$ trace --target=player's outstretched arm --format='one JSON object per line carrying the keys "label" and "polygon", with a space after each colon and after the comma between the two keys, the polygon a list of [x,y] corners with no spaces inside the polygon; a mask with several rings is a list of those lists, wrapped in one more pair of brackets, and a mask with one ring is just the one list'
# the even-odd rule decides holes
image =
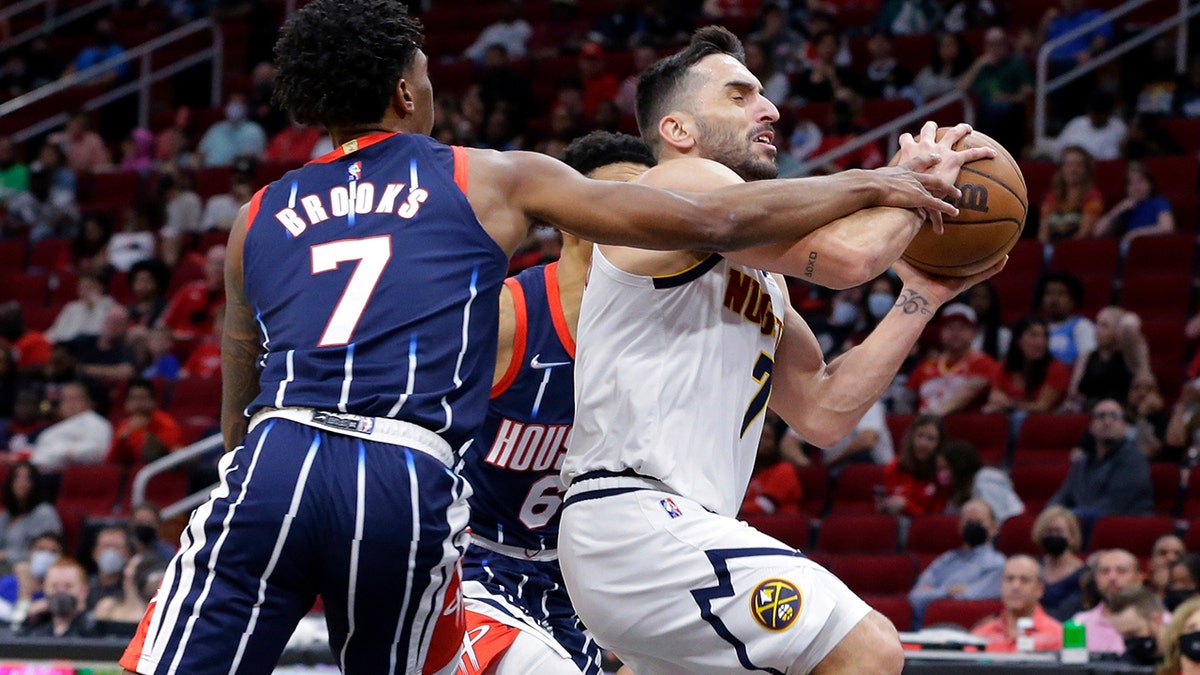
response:
{"label": "player's outstretched arm", "polygon": [[222,373],[222,407],[220,424],[227,451],[234,449],[242,440],[247,432],[248,422],[244,415],[244,410],[259,392],[259,382],[256,363],[259,356],[261,339],[257,328],[254,313],[244,293],[243,253],[247,229],[247,206],[243,206],[233,224],[227,246],[225,276],[226,310],[221,349]]}
{"label": "player's outstretched arm", "polygon": [[1000,272],[1006,260],[983,272],[967,278],[931,277],[900,261],[893,266],[904,283],[899,299],[871,334],[861,343],[827,364],[814,335],[797,313],[789,307],[786,312],[783,335],[776,357],[771,407],[806,440],[821,447],[829,447],[848,435],[868,408],[882,395],[927,324],[940,306],[971,286]]}
{"label": "player's outstretched arm", "polygon": [[[740,184],[707,193],[662,191],[638,184],[587,180],[557,160],[536,153],[469,150],[470,165],[468,198],[487,230],[510,252],[526,231],[529,219],[540,219],[597,243],[662,250],[734,251],[752,246],[793,241],[842,216],[872,206],[886,205],[956,214],[958,210],[938,197],[954,190],[953,186],[903,168],[880,171],[849,171],[831,176]],[[937,197],[926,186],[933,186]]]}

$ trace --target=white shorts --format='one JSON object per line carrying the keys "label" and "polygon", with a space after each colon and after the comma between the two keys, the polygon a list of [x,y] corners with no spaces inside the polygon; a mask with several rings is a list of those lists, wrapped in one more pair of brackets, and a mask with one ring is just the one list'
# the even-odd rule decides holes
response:
{"label": "white shorts", "polygon": [[714,514],[690,499],[653,489],[588,491],[577,484],[569,491],[559,533],[560,566],[578,614],[597,641],[614,650],[637,675],[664,675],[763,671],[780,675],[810,672],[871,609],[833,575],[792,548],[732,518]]}

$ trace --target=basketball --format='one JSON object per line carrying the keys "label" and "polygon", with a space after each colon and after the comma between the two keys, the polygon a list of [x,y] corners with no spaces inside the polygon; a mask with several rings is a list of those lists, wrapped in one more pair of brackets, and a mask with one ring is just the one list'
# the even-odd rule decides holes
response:
{"label": "basketball", "polygon": [[[1024,178],[1016,162],[1007,150],[993,139],[978,131],[973,131],[954,146],[955,151],[976,147],[992,147],[996,152],[996,158],[973,161],[963,166],[956,182],[962,194],[956,205],[960,211],[957,217],[944,219],[944,234],[937,235],[928,220],[904,252],[903,259],[919,269],[932,274],[954,277],[968,276],[987,269],[1002,259],[1020,238],[1028,211],[1028,196]],[[939,140],[948,129],[939,127],[936,135]]]}

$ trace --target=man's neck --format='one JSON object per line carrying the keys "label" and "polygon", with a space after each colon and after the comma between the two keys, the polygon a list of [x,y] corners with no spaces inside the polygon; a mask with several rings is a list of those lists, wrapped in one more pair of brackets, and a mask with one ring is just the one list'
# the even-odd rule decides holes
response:
{"label": "man's neck", "polygon": [[1016,636],[1018,633],[1016,626],[1018,620],[1022,618],[1033,617],[1035,610],[1034,606],[1014,610],[1006,608],[1004,614],[1007,631],[1011,635]]}

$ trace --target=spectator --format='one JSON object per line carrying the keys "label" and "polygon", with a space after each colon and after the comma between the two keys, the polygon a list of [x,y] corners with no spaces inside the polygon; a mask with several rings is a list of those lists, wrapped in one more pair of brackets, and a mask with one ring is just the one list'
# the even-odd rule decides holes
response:
{"label": "spectator", "polygon": [[109,241],[107,257],[113,268],[121,272],[127,272],[137,263],[154,257],[157,244],[155,233],[152,231],[155,219],[151,205],[145,202],[132,203],[125,211],[122,230],[113,234]]}
{"label": "spectator", "polygon": [[1172,566],[1168,585],[1164,593],[1164,605],[1169,612],[1176,612],[1179,606],[1196,596],[1200,587],[1200,554],[1192,553],[1185,555]]}
{"label": "spectator", "polygon": [[[857,136],[867,131],[862,126],[856,123],[857,114],[856,110],[860,103],[855,95],[847,93],[834,99],[830,114],[830,118],[819,145],[813,154],[819,156],[855,140]],[[877,143],[871,143],[861,147],[857,150],[830,161],[820,168],[823,172],[832,173],[853,168],[871,169],[883,166],[886,160]]]}
{"label": "spectator", "polygon": [[797,75],[792,92],[806,103],[826,102],[853,97],[855,82],[853,74],[847,69],[837,64],[837,58],[839,50],[839,36],[830,30],[813,35],[812,42],[815,52],[815,58],[808,68]]}
{"label": "spectator", "polygon": [[62,470],[68,466],[78,464],[97,464],[103,462],[109,448],[113,433],[111,423],[94,410],[92,399],[86,387],[79,381],[62,386],[58,406],[59,421],[45,429],[39,437],[29,460],[46,474],[52,494],[56,495]]}
{"label": "spectator", "polygon": [[1110,398],[1126,405],[1135,373],[1149,373],[1149,349],[1140,331],[1140,320],[1137,315],[1115,306],[1103,308],[1096,316],[1096,347],[1092,351],[1080,355],[1076,362],[1067,405],[1074,411],[1089,409],[1101,399]]}
{"label": "spectator", "polygon": [[1021,514],[1025,509],[1023,502],[1013,489],[1012,481],[1005,472],[994,467],[984,466],[975,447],[965,440],[952,439],[944,443],[939,450],[937,458],[939,481],[948,491],[947,512],[956,514],[969,500],[980,500],[988,504],[998,525],[1013,516]]}
{"label": "spectator", "polygon": [[527,42],[527,48],[530,56],[534,58],[575,53],[584,43],[590,26],[588,20],[580,19],[576,0],[551,0],[549,16],[534,26]]}
{"label": "spectator", "polygon": [[1165,534],[1155,540],[1148,564],[1148,572],[1145,584],[1162,598],[1170,583],[1172,569],[1182,560],[1187,553],[1182,539],[1173,534]]}
{"label": "spectator", "polygon": [[42,145],[37,158],[30,166],[31,172],[45,171],[49,176],[49,202],[59,208],[69,212],[75,210],[77,198],[76,191],[77,184],[75,172],[70,167],[67,154],[62,145],[47,142]]}
{"label": "spectator", "polygon": [[1075,615],[1074,620],[1083,624],[1086,629],[1087,650],[1092,653],[1103,652],[1123,653],[1125,647],[1123,639],[1112,624],[1112,612],[1108,605],[1114,602],[1122,590],[1138,586],[1140,582],[1138,562],[1135,556],[1121,549],[1111,549],[1096,553],[1094,565],[1096,584],[1102,599],[1094,608]]}
{"label": "spectator", "polygon": [[487,48],[496,45],[501,45],[512,58],[525,58],[527,43],[533,31],[532,27],[522,16],[520,3],[513,0],[501,4],[500,18],[483,29],[478,37],[462,54],[467,58],[481,62]]}
{"label": "spectator", "polygon": [[969,30],[982,30],[997,24],[997,8],[991,0],[957,0],[950,5],[943,20],[942,26],[944,30],[956,34]]}
{"label": "spectator", "polygon": [[314,148],[324,133],[320,128],[302,124],[289,117],[289,124],[271,138],[265,150],[264,159],[271,162],[284,163],[294,167],[298,167],[310,160]]}
{"label": "spectator", "polygon": [[172,416],[158,408],[156,387],[151,380],[138,378],[130,381],[127,386],[125,402],[127,417],[116,429],[106,462],[131,466],[151,462],[181,447],[182,439],[180,427]]}
{"label": "spectator", "polygon": [[185,167],[190,167],[193,163],[192,148],[193,136],[190,132],[191,112],[187,106],[182,106],[177,109],[171,125],[160,131],[156,138],[156,150],[155,159],[164,169],[175,170]]}
{"label": "spectator", "polygon": [[77,175],[89,174],[107,168],[111,165],[110,153],[102,138],[96,133],[90,130],[90,119],[87,112],[81,111],[75,113],[68,119],[64,131],[51,134],[46,143],[59,146],[65,151],[70,169]]}
{"label": "spectator", "polygon": [[106,292],[106,280],[100,275],[89,272],[79,274],[77,282],[77,299],[67,303],[59,313],[45,335],[53,343],[65,343],[86,336],[98,336],[102,331],[105,318],[115,302]]}
{"label": "spectator", "polygon": [[[881,401],[876,401],[867,411],[855,426],[852,432],[836,444],[822,450],[822,462],[835,478],[845,466],[852,464],[873,464],[885,467],[895,461],[895,455],[891,435],[886,422],[886,409]],[[784,438],[802,442],[799,436],[789,428]],[[788,453],[789,459],[793,455]]]}
{"label": "spectator", "polygon": [[78,214],[74,202],[64,203],[56,201],[51,185],[52,175],[48,170],[38,169],[31,172],[28,189],[9,198],[5,204],[8,218],[7,229],[28,233],[29,240],[36,241],[49,238],[74,237],[78,220]]}
{"label": "spectator", "polygon": [[84,214],[78,233],[72,240],[69,249],[68,269],[77,272],[88,271],[102,275],[108,266],[108,248],[113,232],[112,223],[107,213],[102,211],[92,211]]}
{"label": "spectator", "polygon": [[0,137],[0,205],[11,197],[28,189],[29,179],[29,166],[19,161],[13,143],[9,137]]}
{"label": "spectator", "polygon": [[189,339],[201,336],[211,331],[214,314],[217,307],[224,304],[224,273],[225,245],[212,246],[205,254],[204,278],[189,283],[181,287],[171,299],[162,319],[163,325],[172,329],[176,339]]}
{"label": "spectator", "polygon": [[86,606],[91,610],[100,599],[108,597],[119,597],[122,591],[123,569],[133,553],[131,541],[125,528],[118,524],[106,524],[98,530],[90,555],[97,572],[89,578]]}
{"label": "spectator", "polygon": [[1067,396],[1067,391],[1070,387],[1070,369],[1049,352],[1049,332],[1044,321],[1037,317],[1029,316],[1021,319],[1013,325],[1013,346],[1004,358],[1004,367],[997,370],[991,380],[991,392],[988,397],[988,405],[983,406],[983,412],[1006,413],[1017,411],[1026,412],[1054,412]]}
{"label": "spectator", "polygon": [[1069,238],[1080,239],[1094,235],[1095,225],[1104,211],[1103,197],[1095,184],[1093,173],[1094,163],[1091,154],[1084,148],[1073,145],[1064,148],[1058,168],[1053,177],[1051,190],[1047,191],[1041,206],[1038,234],[1039,241],[1047,246]]}
{"label": "spectator", "polygon": [[36,467],[26,461],[21,461],[13,465],[5,480],[0,497],[3,501],[4,510],[0,516],[0,561],[9,565],[28,560],[34,538],[43,533],[62,534],[62,522],[54,506],[49,500],[41,476]]}
{"label": "spectator", "polygon": [[1092,409],[1089,433],[1081,444],[1083,448],[1083,455],[1074,461],[1064,483],[1052,498],[1049,503],[1069,507],[1087,527],[1098,518],[1113,515],[1133,516],[1148,515],[1152,512],[1152,485],[1148,462],[1135,443],[1127,434],[1127,423],[1123,409],[1117,401],[1105,398]]}
{"label": "spectator", "polygon": [[25,323],[23,310],[18,301],[12,300],[0,305],[0,344],[10,349],[16,359],[18,370],[22,373],[29,373],[44,366],[50,359],[51,344],[43,333],[28,329]]}
{"label": "spectator", "polygon": [[131,557],[122,570],[121,594],[106,596],[98,601],[94,609],[95,619],[106,635],[118,634],[124,637],[132,638],[150,602],[159,588],[166,569],[166,562],[153,555],[140,553]]}
{"label": "spectator", "polygon": [[1156,665],[1161,655],[1159,645],[1163,643],[1163,629],[1170,616],[1164,609],[1161,599],[1151,590],[1143,586],[1134,586],[1121,590],[1113,599],[1109,608],[1112,626],[1124,641],[1124,660],[1142,666]]}
{"label": "spectator", "polygon": [[165,294],[170,278],[170,271],[162,261],[156,258],[152,258],[136,262],[130,269],[128,279],[134,300],[129,306],[130,318],[134,325],[140,327],[148,327],[156,324],[168,305]]}
{"label": "spectator", "polygon": [[779,70],[770,51],[765,43],[749,42],[745,46],[745,57],[747,69],[759,79],[763,86],[763,94],[768,100],[780,104],[786,103],[790,95],[790,85],[787,75]]}
{"label": "spectator", "polygon": [[0,426],[0,440],[4,444],[0,449],[5,454],[0,456],[6,462],[29,456],[40,433],[47,425],[40,415],[42,399],[37,389],[28,386],[18,391],[14,402],[13,415]]}
{"label": "spectator", "polygon": [[636,115],[636,90],[640,74],[652,65],[658,60],[658,51],[653,47],[644,45],[634,48],[633,53],[634,71],[623,80],[619,88],[615,101],[621,113],[625,115]]}
{"label": "spectator", "polygon": [[964,545],[940,555],[922,572],[908,598],[913,609],[913,623],[915,628],[921,626],[925,609],[934,600],[946,598],[969,600],[1000,598],[1002,574],[1006,561],[1003,555],[995,550],[991,541],[997,530],[994,517],[986,503],[981,500],[970,500],[963,506],[960,516],[960,530]]}
{"label": "spectator", "polygon": [[896,59],[893,50],[893,37],[887,29],[876,29],[871,32],[867,44],[871,59],[867,65],[863,76],[859,81],[857,91],[867,99],[892,98],[916,98],[915,91],[912,87],[913,79],[912,73]]}
{"label": "spectator", "polygon": [[784,459],[781,453],[775,424],[766,423],[763,428],[759,444],[752,476],[743,499],[741,514],[747,515],[798,514],[803,498],[803,487],[792,463]]}
{"label": "spectator", "polygon": [[214,318],[211,333],[203,338],[192,350],[179,372],[179,377],[184,379],[194,377],[204,378],[219,377],[221,372],[221,343],[223,334],[224,318],[224,304],[214,309]]}
{"label": "spectator", "polygon": [[1046,320],[1046,327],[1049,332],[1049,351],[1054,358],[1071,367],[1079,357],[1095,349],[1096,345],[1096,328],[1091,320],[1078,313],[1078,308],[1083,304],[1084,294],[1083,285],[1077,277],[1069,273],[1055,271],[1045,275],[1040,279],[1035,292],[1042,317]]}
{"label": "spectator", "polygon": [[1122,245],[1127,248],[1134,239],[1144,236],[1173,233],[1175,229],[1175,219],[1170,204],[1158,191],[1154,176],[1139,162],[1129,162],[1127,166],[1127,177],[1126,196],[1101,217],[1096,226],[1097,234],[1120,236]]}
{"label": "spectator", "polygon": [[[96,23],[92,34],[93,44],[82,49],[68,67],[64,75],[78,73],[123,55],[125,50],[117,43],[112,22],[109,18],[101,18]],[[128,62],[123,62],[109,68],[86,80],[89,84],[107,87],[129,76],[131,70]]]}
{"label": "spectator", "polygon": [[1065,621],[1078,612],[1082,605],[1081,584],[1087,568],[1078,555],[1082,548],[1082,532],[1079,521],[1071,511],[1061,506],[1049,506],[1038,515],[1031,531],[1033,542],[1042,549],[1043,578],[1045,586],[1041,599],[1041,604],[1048,614],[1060,621]]}
{"label": "spectator", "polygon": [[843,351],[847,350],[863,341],[876,328],[879,323],[890,311],[895,304],[902,288],[898,278],[887,273],[876,278],[863,288],[860,297],[858,311],[860,319],[856,328],[851,334],[843,347]]}
{"label": "spectator", "polygon": [[1168,445],[1187,449],[1185,456],[1191,457],[1193,448],[1200,450],[1200,402],[1200,379],[1185,382],[1182,387],[1177,402],[1174,406],[1168,423],[1165,440]]}
{"label": "spectator", "polygon": [[580,79],[583,85],[583,105],[584,113],[590,117],[595,115],[597,108],[602,101],[612,101],[616,98],[620,84],[616,76],[608,69],[603,46],[595,42],[588,42],[581,48],[578,63]]}
{"label": "spectator", "polygon": [[917,394],[920,412],[943,415],[958,412],[977,410],[986,397],[990,384],[999,366],[991,357],[971,347],[977,335],[978,322],[975,311],[969,306],[961,303],[953,303],[942,309],[939,327],[941,353],[920,363],[908,379],[907,386]]}
{"label": "spectator", "polygon": [[1162,650],[1163,662],[1156,671],[1157,675],[1200,675],[1200,599],[1193,599],[1179,607],[1164,631]]}
{"label": "spectator", "polygon": [[[1092,56],[1100,52],[1113,40],[1114,34],[1112,24],[1105,22],[1098,26],[1073,38],[1050,51],[1050,63],[1060,72],[1076,65],[1088,62]],[[1040,30],[1042,36],[1039,42],[1043,44],[1054,40],[1099,18],[1103,14],[1100,10],[1086,7],[1086,0],[1060,0],[1060,7],[1049,7],[1043,17]]]}
{"label": "spectator", "polygon": [[671,0],[651,0],[643,5],[632,40],[634,45],[649,45],[659,49],[686,43],[695,23],[684,8],[679,7]]}
{"label": "spectator", "polygon": [[959,79],[970,69],[972,62],[970,48],[959,32],[943,32],[938,35],[928,63],[917,75],[914,81],[914,86],[918,95],[925,101],[930,101],[954,90]]}
{"label": "spectator", "polygon": [[971,631],[972,635],[987,639],[986,652],[1012,653],[1019,651],[1018,640],[1023,632],[1018,627],[1018,620],[1024,618],[1032,619],[1032,630],[1028,634],[1032,639],[1032,651],[1053,651],[1061,649],[1063,634],[1061,623],[1047,614],[1039,604],[1044,588],[1041,566],[1036,559],[1026,555],[1014,555],[1008,559],[1003,568],[1000,590],[1000,595],[1004,608],[1000,615],[977,626]]}
{"label": "spectator", "polygon": [[136,128],[130,131],[129,137],[122,141],[120,170],[136,172],[144,176],[155,168],[155,157],[156,151],[154,134],[150,130],[142,128]]}
{"label": "spectator", "polygon": [[1088,99],[1086,113],[1070,120],[1052,144],[1056,154],[1061,155],[1069,146],[1082,147],[1098,160],[1114,160],[1120,158],[1120,150],[1127,134],[1127,126],[1114,112],[1115,102],[1112,95],[1096,90]]}
{"label": "spectator", "polygon": [[[249,203],[254,193],[252,176],[242,172],[235,172],[231,177],[231,186],[229,192],[215,195],[207,199],[199,227],[201,232],[218,231],[229,231],[236,216],[242,206]],[[298,165],[308,160],[304,160],[297,163]]]}
{"label": "spectator", "polygon": [[47,572],[44,583],[45,597],[45,611],[31,614],[21,635],[32,637],[52,637],[61,638],[94,637],[99,635],[94,617],[87,608],[88,585],[85,571],[79,563],[69,558],[62,558],[53,564]]}
{"label": "spectator", "polygon": [[1149,113],[1136,113],[1129,119],[1126,136],[1122,146],[1122,158],[1128,161],[1143,160],[1150,157],[1185,154],[1168,130],[1164,129],[1159,122],[1162,116]]}
{"label": "spectator", "polygon": [[871,24],[873,28],[887,30],[897,35],[932,33],[942,21],[944,12],[943,7],[934,0],[886,0]]}
{"label": "spectator", "polygon": [[[805,38],[788,25],[787,11],[780,3],[766,2],[759,11],[759,21],[758,28],[746,36],[746,45],[757,44],[762,47],[764,56],[768,62],[772,63],[778,71],[789,72],[795,69],[797,57]],[[776,103],[783,103],[787,99],[766,97]]]}
{"label": "spectator", "polygon": [[975,93],[979,106],[975,128],[991,136],[1004,147],[1019,148],[1024,147],[1026,116],[1025,107],[1033,94],[1033,77],[1023,59],[1014,53],[1011,40],[1002,27],[994,27],[986,30],[983,51],[956,84],[961,91]]}
{"label": "spectator", "polygon": [[986,280],[971,288],[967,293],[967,304],[975,311],[979,326],[970,348],[985,354],[993,359],[1003,359],[1009,348],[1011,340],[1011,330],[1004,325],[999,294],[994,284]]}
{"label": "spectator", "polygon": [[140,555],[156,557],[163,561],[168,561],[175,555],[176,547],[164,541],[160,536],[161,516],[159,509],[150,502],[145,502],[134,507],[130,516],[129,523],[135,548]]}
{"label": "spectator", "polygon": [[267,137],[275,135],[287,125],[288,118],[285,112],[274,103],[273,99],[276,70],[273,64],[269,61],[263,61],[256,64],[251,71],[251,87],[246,103],[249,119],[259,124]]}
{"label": "spectator", "polygon": [[[488,119],[497,110],[505,111],[515,123],[514,131],[520,132],[524,130],[525,119],[530,116],[534,106],[532,92],[529,78],[513,65],[504,47],[500,45],[493,45],[486,50],[480,69],[476,77],[476,86],[471,91],[478,95],[472,97],[473,102],[476,98],[483,106],[479,113],[480,121]],[[582,110],[583,102],[581,93],[579,110]],[[576,82],[578,87],[582,92],[582,83]]]}
{"label": "spectator", "polygon": [[174,343],[171,328],[156,325],[146,328],[134,343],[135,361],[141,377],[149,379],[160,378],[174,382],[180,375],[181,365],[173,350]]}
{"label": "spectator", "polygon": [[938,415],[925,414],[916,417],[902,439],[899,456],[885,468],[883,497],[877,498],[877,507],[879,511],[896,515],[912,516],[943,512],[947,497],[937,484],[937,470],[936,455],[946,437],[942,420]]}
{"label": "spectator", "polygon": [[160,179],[159,188],[163,195],[165,220],[160,231],[163,259],[170,264],[179,260],[185,237],[193,236],[201,232],[201,222],[203,210],[202,201],[193,188],[191,178],[185,173],[164,174]]}
{"label": "spectator", "polygon": [[245,95],[235,93],[230,96],[224,109],[225,119],[214,124],[204,134],[197,149],[203,166],[231,166],[239,156],[248,156],[258,159],[265,151],[267,140],[264,130],[258,123],[248,118],[248,110]]}
{"label": "spectator", "polygon": [[12,573],[0,578],[0,620],[10,621],[15,625],[21,625],[27,616],[45,610],[44,581],[51,566],[62,558],[65,553],[61,534],[47,532],[36,535],[31,542],[28,560],[14,563]]}
{"label": "spectator", "polygon": [[1128,407],[1132,413],[1134,432],[1137,444],[1149,461],[1168,461],[1177,463],[1182,459],[1181,448],[1166,444],[1167,429],[1169,424],[1169,416],[1165,410],[1165,404],[1155,375],[1146,369],[1134,376],[1129,392]]}
{"label": "spectator", "polygon": [[126,381],[135,374],[133,351],[127,337],[130,326],[129,312],[123,305],[113,304],[109,309],[99,336],[78,338],[73,345],[79,363],[78,372],[87,377],[103,381],[109,384]]}
{"label": "spectator", "polygon": [[628,49],[633,34],[637,27],[638,17],[637,11],[631,7],[629,0],[613,0],[610,4],[609,11],[602,13],[597,19],[588,35],[589,40],[603,44],[608,49],[614,51],[623,51]]}

